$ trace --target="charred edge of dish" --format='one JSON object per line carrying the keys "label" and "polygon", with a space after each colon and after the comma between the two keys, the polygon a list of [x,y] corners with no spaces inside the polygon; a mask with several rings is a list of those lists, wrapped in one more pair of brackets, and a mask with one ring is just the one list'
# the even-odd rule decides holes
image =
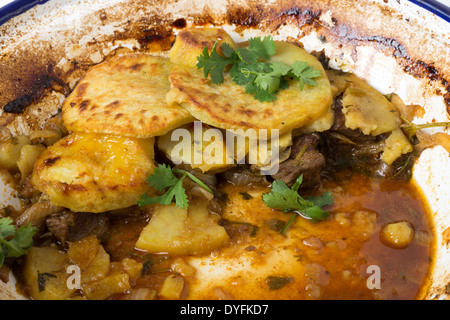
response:
{"label": "charred edge of dish", "polygon": [[[393,50],[393,56],[400,60],[405,72],[418,78],[427,78],[431,81],[441,81],[447,91],[442,94],[449,114],[450,114],[450,86],[440,71],[431,65],[419,60],[415,61],[409,57],[407,50],[397,39],[383,37],[376,35],[362,35],[359,30],[355,30],[344,23],[338,23],[338,19],[331,17],[335,26],[325,28],[320,20],[321,11],[312,9],[311,4],[302,8],[298,6],[283,8],[277,10],[256,4],[251,9],[229,7],[222,21],[216,18],[206,11],[199,15],[188,16],[194,26],[210,25],[219,26],[225,23],[231,24],[244,29],[257,27],[261,24],[269,30],[275,31],[281,26],[294,18],[299,28],[310,25],[322,30],[327,36],[334,38],[336,42],[347,43],[369,42],[378,44],[382,47]],[[127,22],[122,32],[116,32],[112,38],[116,40],[135,38],[144,49],[155,45],[161,50],[170,50],[175,38],[172,28],[185,26],[186,20],[182,18],[174,20],[169,18],[152,17],[140,19],[137,23]],[[41,98],[45,92],[45,88],[49,87],[48,83],[56,84],[65,88],[69,87],[62,81],[60,76],[55,76],[51,66],[46,70],[42,68],[30,73],[27,83],[21,82],[15,86],[17,98],[7,103],[3,108],[6,113],[22,113],[27,106]],[[84,65],[75,60],[71,60],[72,71],[80,69],[86,70],[93,65]]]}
{"label": "charred edge of dish", "polygon": [[260,24],[268,14],[263,10],[267,10],[267,8],[265,9],[261,6],[256,4],[253,8],[246,8],[238,7],[236,8],[232,7],[228,7],[225,19],[227,23],[232,24],[238,26],[250,28],[258,27],[259,23]]}
{"label": "charred edge of dish", "polygon": [[332,37],[336,43],[355,45],[361,43],[371,43],[379,46],[379,48],[392,50],[392,54],[406,73],[420,79],[428,79],[431,81],[442,84],[447,92],[441,93],[443,97],[448,114],[450,114],[450,85],[444,74],[440,71],[431,63],[427,63],[421,60],[411,58],[406,47],[397,39],[376,35],[364,34],[358,29],[353,28],[345,23],[341,23],[334,17],[331,18],[335,26],[325,27],[320,20],[321,11],[308,8],[301,8],[297,6],[282,9],[277,13],[271,11],[271,17],[266,16],[260,18],[270,22],[268,28],[272,27],[272,32],[276,30],[294,17],[296,21],[297,27],[301,28],[309,25],[322,30],[328,37]]}
{"label": "charred edge of dish", "polygon": [[342,40],[346,40],[347,43],[352,42],[375,43],[383,48],[392,50],[392,54],[403,69],[404,72],[420,79],[429,79],[429,81],[439,83],[445,87],[446,93],[440,93],[443,97],[447,113],[450,114],[450,86],[444,75],[431,63],[427,63],[421,60],[415,60],[410,57],[406,48],[396,39],[379,36],[357,36],[355,32],[353,32],[347,36],[337,33],[337,37]]}
{"label": "charred edge of dish", "polygon": [[282,11],[278,14],[277,18],[279,19],[294,18],[298,20],[300,20],[306,25],[311,25],[316,23],[320,20],[321,10],[315,11],[313,9],[309,8],[300,8],[296,6]]}
{"label": "charred edge of dish", "polygon": [[187,23],[185,19],[184,18],[180,18],[178,19],[177,19],[171,23],[171,26],[178,29],[182,29],[186,27],[187,25]]}
{"label": "charred edge of dish", "polygon": [[148,18],[143,18],[135,22],[128,21],[124,27],[122,32],[117,32],[113,38],[117,40],[133,38],[137,40],[142,48],[150,48],[150,46],[155,46],[161,50],[169,50],[174,40],[173,26],[171,25],[175,20],[170,20],[157,17],[150,17]]}
{"label": "charred edge of dish", "polygon": [[28,89],[24,88],[24,89],[30,91],[9,102],[2,108],[5,113],[9,113],[18,114],[23,113],[28,106],[34,103],[38,103],[43,97],[47,90],[47,89],[51,89],[55,91],[59,92],[65,95],[68,93],[68,88],[67,84],[58,77],[52,75],[44,74],[39,76],[35,82]]}

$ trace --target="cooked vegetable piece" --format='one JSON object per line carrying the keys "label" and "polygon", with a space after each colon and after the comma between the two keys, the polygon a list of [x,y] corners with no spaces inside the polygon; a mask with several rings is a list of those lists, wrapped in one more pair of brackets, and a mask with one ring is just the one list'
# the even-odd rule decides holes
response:
{"label": "cooked vegetable piece", "polygon": [[108,253],[104,250],[103,246],[100,246],[96,255],[90,263],[81,273],[81,284],[89,283],[93,281],[100,280],[106,277],[110,269],[110,257]]}
{"label": "cooked vegetable piece", "polygon": [[150,191],[145,180],[154,170],[154,139],[139,139],[102,134],[72,133],[46,149],[37,159],[32,176],[32,182],[40,191],[47,195],[54,204],[68,208],[76,212],[91,212],[95,213],[128,207],[135,204],[140,195]]}
{"label": "cooked vegetable piece", "polygon": [[416,147],[419,151],[429,147],[433,147],[438,145],[442,147],[449,153],[450,153],[450,135],[443,132],[438,132],[431,134],[432,135],[420,131],[416,133],[419,143]]}
{"label": "cooked vegetable piece", "polygon": [[405,248],[413,240],[414,236],[414,230],[412,226],[409,222],[405,221],[401,221],[399,222],[389,223],[381,230],[380,235],[382,241],[389,246],[396,248]]}
{"label": "cooked vegetable piece", "polygon": [[172,262],[171,266],[171,270],[184,276],[190,276],[194,275],[196,271],[195,267],[192,266],[186,262],[183,258],[179,257]]}
{"label": "cooked vegetable piece", "polygon": [[57,206],[53,205],[50,201],[41,200],[33,204],[24,211],[22,212],[20,216],[16,218],[16,224],[20,226],[24,226],[30,224],[30,223],[34,226],[39,228],[43,225],[45,218],[52,214],[62,211],[64,208]]}
{"label": "cooked vegetable piece", "polygon": [[158,253],[165,252],[176,255],[205,254],[225,245],[229,242],[229,238],[224,228],[218,224],[218,217],[211,215],[208,211],[206,203],[191,205],[188,211],[177,207],[173,204],[165,206],[155,206],[151,220],[143,230],[136,244],[137,248],[153,253]]}
{"label": "cooked vegetable piece", "polygon": [[0,143],[0,167],[10,170],[18,170],[17,163],[19,161],[22,148],[30,142],[29,137],[22,135],[18,135],[20,136],[10,138],[6,141]]}
{"label": "cooked vegetable piece", "polygon": [[125,273],[121,273],[119,274],[114,274],[106,277],[100,280],[91,282],[82,286],[82,291],[86,297],[90,300],[103,300],[115,294],[123,293],[131,289],[131,286],[129,280],[129,275]]}
{"label": "cooked vegetable piece", "polygon": [[134,280],[138,278],[141,273],[143,268],[143,264],[132,259],[128,258],[124,258],[121,262],[123,268],[125,272],[129,275],[131,280]]}
{"label": "cooked vegetable piece", "polygon": [[159,292],[159,295],[164,298],[169,299],[179,299],[181,296],[185,283],[183,278],[179,276],[171,275],[165,279]]}
{"label": "cooked vegetable piece", "polygon": [[141,300],[155,300],[157,296],[157,291],[149,288],[134,288],[130,290],[130,292],[123,298],[126,300],[140,301]]}
{"label": "cooked vegetable piece", "polygon": [[78,266],[83,270],[85,270],[97,256],[98,253],[101,246],[99,240],[94,236],[90,236],[75,242],[69,243],[69,248],[67,252],[68,258],[70,261]]}
{"label": "cooked vegetable piece", "polygon": [[229,44],[233,48],[237,48],[231,36],[222,29],[216,28],[190,28],[180,31],[175,40],[174,44],[169,53],[169,57],[171,62],[193,68],[195,68],[197,63],[197,58],[202,52],[206,46],[210,51],[217,41],[218,46],[218,53],[222,55],[222,51],[219,46],[223,43]]}
{"label": "cooked vegetable piece", "polygon": [[[193,168],[197,168],[204,172],[210,171],[214,172],[218,172],[226,170],[234,165],[234,156],[229,152],[225,142],[224,135],[220,130],[205,125],[201,125],[199,137],[196,136],[195,125],[189,124],[176,129],[158,138],[157,143],[159,149],[163,151],[171,161],[177,164],[183,163],[188,164]],[[172,136],[176,133],[185,133],[181,138],[178,136]],[[191,140],[184,141],[187,137]],[[197,139],[201,139],[201,143]]]}
{"label": "cooked vegetable piece", "polygon": [[17,166],[21,174],[21,181],[23,182],[33,170],[35,161],[39,156],[45,149],[45,147],[41,145],[24,145],[21,149],[19,158],[17,162]]}
{"label": "cooked vegetable piece", "polygon": [[383,161],[387,164],[390,165],[397,159],[402,155],[409,153],[413,151],[413,147],[407,138],[403,133],[401,129],[395,129],[391,134],[385,141],[385,144],[381,159]]}
{"label": "cooked vegetable piece", "polygon": [[29,288],[29,292],[32,298],[38,300],[63,300],[68,298],[74,293],[76,289],[70,289],[67,285],[67,279],[69,275],[66,272],[66,268],[69,262],[66,253],[55,248],[51,247],[32,247],[29,251],[26,260],[23,273],[25,282]]}
{"label": "cooked vegetable piece", "polygon": [[346,89],[342,97],[343,111],[345,118],[345,126],[350,129],[360,129],[366,135],[371,135],[375,136],[384,133],[390,132],[398,128],[400,124],[400,118],[397,110],[383,95],[365,83],[359,82],[356,86],[353,82],[350,87]]}
{"label": "cooked vegetable piece", "polygon": [[256,168],[268,171],[272,167],[277,164],[285,160],[289,157],[290,153],[289,147],[293,144],[292,132],[289,132],[280,136],[276,139],[264,140],[260,140],[254,143],[253,148],[250,144],[251,142],[247,139],[248,150],[247,159],[247,163],[252,164]]}
{"label": "cooked vegetable piece", "polygon": [[386,96],[389,101],[395,106],[399,113],[401,118],[404,119],[408,121],[412,121],[415,117],[422,117],[426,113],[425,112],[424,108],[418,105],[405,105],[405,104],[398,94],[392,93]]}

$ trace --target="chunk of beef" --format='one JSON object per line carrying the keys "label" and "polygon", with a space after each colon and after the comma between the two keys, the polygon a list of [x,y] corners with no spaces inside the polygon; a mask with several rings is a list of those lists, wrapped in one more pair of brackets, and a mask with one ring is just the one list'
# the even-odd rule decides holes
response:
{"label": "chunk of beef", "polygon": [[343,114],[342,95],[335,98],[333,107],[334,111],[334,116],[335,116],[333,125],[328,132],[335,132],[346,137],[352,142],[356,144],[368,143],[372,143],[376,140],[375,136],[368,135],[364,135],[360,130],[356,130],[350,129],[345,126],[345,115]]}
{"label": "chunk of beef", "polygon": [[90,213],[82,212],[78,213],[70,211],[63,211],[63,212],[52,214],[46,220],[46,225],[50,233],[59,240],[62,245],[65,245],[67,241],[76,241],[88,236],[93,235],[100,237],[107,231],[109,218],[107,214],[99,213]]}
{"label": "chunk of beef", "polygon": [[219,174],[221,178],[234,185],[244,186],[261,185],[265,185],[267,186],[271,184],[267,180],[265,175],[262,175],[258,172],[253,172],[250,166],[246,165],[241,165],[234,168],[228,170],[221,174]]}
{"label": "chunk of beef", "polygon": [[284,181],[288,186],[292,186],[300,175],[303,175],[303,181],[300,187],[304,189],[307,188],[311,188],[317,186],[320,182],[321,172],[325,165],[326,161],[324,156],[319,152],[318,147],[320,140],[320,136],[317,134],[310,134],[294,138],[293,144],[291,148],[291,153],[290,158],[281,163],[280,163],[278,172],[272,176],[272,178]]}

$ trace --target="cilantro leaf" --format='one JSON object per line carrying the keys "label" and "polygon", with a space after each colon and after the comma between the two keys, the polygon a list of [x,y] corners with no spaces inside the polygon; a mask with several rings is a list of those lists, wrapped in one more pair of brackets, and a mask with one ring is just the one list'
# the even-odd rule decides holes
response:
{"label": "cilantro leaf", "polygon": [[221,44],[222,53],[223,53],[225,57],[230,58],[232,58],[234,61],[237,57],[235,50],[227,43],[225,42]]}
{"label": "cilantro leaf", "polygon": [[274,101],[278,98],[275,95],[271,94],[268,90],[264,90],[259,87],[255,84],[254,83],[250,83],[245,86],[245,91],[246,93],[254,95],[255,99],[261,102],[263,102],[267,101],[269,102]]}
{"label": "cilantro leaf", "polygon": [[286,211],[298,210],[302,208],[306,208],[312,205],[313,203],[309,201],[302,198],[295,189],[296,185],[301,183],[302,175],[297,180],[296,184],[290,189],[283,180],[276,180],[273,182],[271,191],[267,194],[263,194],[263,200],[267,206],[272,208],[281,210]]}
{"label": "cilantro leaf", "polygon": [[292,67],[291,74],[293,77],[297,78],[300,84],[300,89],[302,90],[304,89],[304,85],[305,83],[311,86],[317,86],[317,83],[312,79],[317,77],[321,77],[321,72],[309,66],[306,62],[301,61],[297,61],[290,67]]}
{"label": "cilantro leaf", "polygon": [[222,55],[218,55],[217,48],[217,41],[214,45],[210,53],[207,46],[204,48],[201,55],[197,59],[197,69],[203,69],[204,78],[211,76],[212,82],[219,85],[224,82],[224,73],[227,67],[231,65],[229,72],[230,77],[236,84],[245,86],[245,92],[253,95],[255,99],[261,102],[271,102],[277,99],[277,93],[282,89],[286,89],[289,85],[288,78],[294,78],[298,79],[302,91],[305,84],[317,87],[317,83],[312,79],[321,76],[321,72],[309,66],[306,62],[297,61],[291,67],[282,62],[270,62],[270,57],[276,53],[276,46],[271,36],[267,36],[263,38],[257,37],[249,39],[249,45],[245,48],[239,48],[233,49],[228,43],[221,43]]}
{"label": "cilantro leaf", "polygon": [[287,75],[291,70],[291,67],[282,62],[272,62],[271,64],[270,62],[270,67],[272,70],[269,74],[269,75],[274,76],[278,76],[278,77]]}
{"label": "cilantro leaf", "polygon": [[[229,65],[235,63],[236,59],[232,58],[224,57],[218,54],[216,47],[217,45],[217,41],[213,47],[210,54],[207,45],[203,50],[201,55],[197,59],[197,69],[203,69],[204,77],[206,78],[211,74],[211,79],[215,84],[219,84],[223,83],[224,79],[223,73],[225,68]],[[227,49],[228,54],[230,49]]]}
{"label": "cilantro leaf", "polygon": [[147,179],[148,184],[149,182],[149,186],[154,187],[156,190],[161,191],[168,187],[173,186],[178,180],[178,178],[173,174],[172,169],[164,164],[160,164],[154,171],[152,175],[150,175]]}
{"label": "cilantro leaf", "polygon": [[[183,186],[183,182],[186,176],[188,177],[209,192],[213,194],[213,191],[200,180],[190,173],[186,171],[178,169],[174,169],[164,164],[159,164],[157,168],[154,171],[147,179],[149,186],[153,187],[160,192],[167,188],[169,188],[165,193],[159,196],[153,197],[146,194],[141,196],[141,199],[136,203],[140,206],[144,206],[159,203],[163,205],[170,205],[174,200],[177,206],[182,209],[188,209],[188,199],[185,188]],[[181,178],[177,178],[174,174],[175,173],[181,174]]]}
{"label": "cilantro leaf", "polygon": [[333,199],[331,193],[332,192],[325,192],[322,196],[314,197],[308,197],[307,200],[313,202],[316,206],[321,207],[326,206],[324,205],[329,205],[333,204]]}
{"label": "cilantro leaf", "polygon": [[243,62],[247,64],[254,64],[258,62],[258,58],[259,58],[258,54],[252,51],[245,48],[237,48],[235,51],[239,59]]}
{"label": "cilantro leaf", "polygon": [[249,50],[253,51],[254,52],[261,58],[267,60],[271,58],[269,57],[273,55],[276,53],[275,50],[275,44],[271,36],[266,36],[261,41],[261,37],[257,37],[249,39]]}
{"label": "cilantro leaf", "polygon": [[[294,211],[296,213],[314,221],[327,219],[330,213],[321,208],[326,205],[330,205],[334,202],[330,192],[326,192],[322,197],[311,197],[305,199],[299,195],[298,191],[303,179],[301,175],[290,189],[282,180],[275,180],[272,185],[271,191],[269,193],[263,194],[262,198],[265,204],[270,208],[282,210],[285,212]],[[288,223],[283,229],[282,234],[293,221],[294,214]]]}
{"label": "cilantro leaf", "polygon": [[12,257],[16,258],[26,254],[28,250],[33,244],[33,237],[38,229],[30,224],[27,226],[22,226],[16,229],[11,218],[0,218],[0,267],[2,266],[5,258],[8,257]]}
{"label": "cilantro leaf", "polygon": [[241,85],[246,85],[250,82],[251,83],[253,82],[256,76],[253,74],[245,73],[241,71],[246,69],[250,70],[251,66],[247,66],[242,62],[238,62],[230,69],[229,73],[232,79],[236,84]]}
{"label": "cilantro leaf", "polygon": [[187,197],[186,192],[182,185],[184,177],[178,181],[171,187],[170,187],[166,193],[160,196],[156,197],[151,197],[147,195],[142,196],[138,203],[141,206],[149,205],[152,204],[159,203],[163,205],[170,205],[175,197],[175,204],[182,209],[188,209],[188,201]]}

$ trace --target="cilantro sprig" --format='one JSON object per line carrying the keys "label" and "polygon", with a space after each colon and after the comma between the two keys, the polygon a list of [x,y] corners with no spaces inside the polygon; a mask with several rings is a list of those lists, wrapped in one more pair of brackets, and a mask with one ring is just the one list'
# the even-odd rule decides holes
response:
{"label": "cilantro sprig", "polygon": [[224,72],[230,66],[229,74],[234,82],[239,85],[245,86],[245,92],[254,96],[259,102],[274,101],[277,99],[276,95],[280,89],[284,89],[288,87],[288,79],[293,78],[298,79],[302,91],[305,84],[312,86],[317,86],[317,82],[313,79],[321,76],[321,72],[308,65],[305,61],[297,61],[290,66],[282,62],[267,62],[275,53],[275,43],[271,36],[267,36],[262,39],[259,37],[249,39],[249,46],[246,48],[238,48],[234,49],[227,43],[221,43],[222,55],[217,52],[217,41],[213,46],[210,53],[208,47],[204,48],[201,54],[197,59],[197,69],[203,69],[204,78],[211,76],[212,82],[219,85],[224,82]]}
{"label": "cilantro sprig", "polygon": [[[148,195],[142,195],[140,200],[138,200],[138,206],[144,206],[157,203],[164,205],[168,205],[172,203],[174,199],[177,206],[182,209],[188,209],[188,199],[185,188],[183,186],[183,182],[186,177],[188,177],[210,193],[213,194],[213,191],[204,183],[194,175],[186,171],[179,169],[174,169],[164,164],[159,164],[152,174],[146,180],[149,184],[150,187],[154,187],[158,192],[166,191],[161,196],[151,197]],[[178,177],[174,174],[182,175]]]}
{"label": "cilantro sprig", "polygon": [[26,254],[29,248],[31,248],[33,244],[33,237],[38,229],[30,224],[27,226],[22,226],[17,229],[13,224],[13,220],[8,217],[0,219],[0,268],[3,264],[5,258],[10,257],[18,258],[19,257]]}
{"label": "cilantro sprig", "polygon": [[322,209],[323,206],[333,204],[333,199],[330,192],[326,192],[322,196],[314,197],[309,197],[305,199],[299,195],[298,190],[303,180],[302,174],[290,189],[283,180],[275,180],[272,185],[271,192],[263,194],[262,198],[264,202],[268,207],[286,212],[294,211],[290,219],[281,232],[282,234],[286,231],[297,215],[300,215],[306,218],[314,221],[323,220],[329,217],[329,212]]}

